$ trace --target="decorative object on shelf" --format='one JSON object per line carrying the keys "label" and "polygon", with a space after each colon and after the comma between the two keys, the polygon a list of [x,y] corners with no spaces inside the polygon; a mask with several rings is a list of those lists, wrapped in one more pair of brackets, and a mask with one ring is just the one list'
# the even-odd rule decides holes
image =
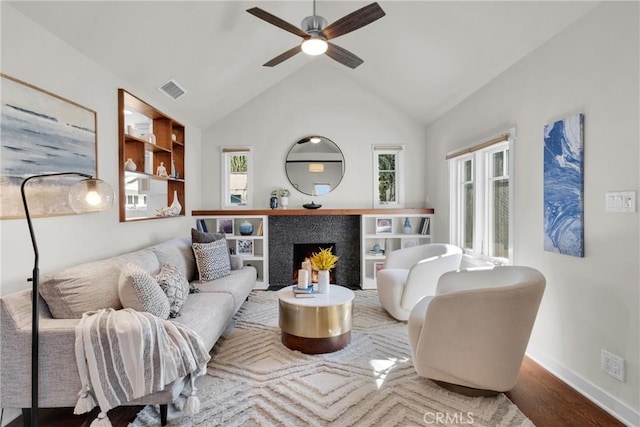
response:
{"label": "decorative object on shelf", "polygon": [[178,177],[177,175],[175,162],[172,158],[171,163],[171,176],[172,178],[176,178]]}
{"label": "decorative object on shelf", "polygon": [[391,234],[392,232],[392,218],[376,218],[376,234]]}
{"label": "decorative object on shelf", "polygon": [[304,269],[299,269],[298,274],[298,278],[297,287],[300,289],[307,289],[307,288],[309,284],[309,279],[308,270]]}
{"label": "decorative object on shelf", "polygon": [[311,203],[303,204],[303,207],[306,209],[317,209],[321,207],[323,205],[319,204],[314,204],[316,203],[312,201]]}
{"label": "decorative object on shelf", "polygon": [[403,238],[401,241],[401,248],[406,248],[418,246],[420,243],[418,238]]}
{"label": "decorative object on shelf", "polygon": [[409,219],[409,217],[405,217],[405,219],[403,227],[403,233],[406,234],[412,234],[412,230],[411,223]]}
{"label": "decorative object on shelf", "polygon": [[[39,359],[39,266],[39,253],[28,205],[25,189],[26,184],[33,179],[67,176],[76,176],[86,178],[67,189],[68,203],[76,214],[83,213],[105,211],[112,207],[115,199],[115,195],[111,187],[102,180],[94,179],[91,175],[75,172],[60,172],[27,177],[21,184],[20,190],[25,214],[29,230],[35,258],[31,279],[32,289],[31,366],[31,397],[30,426],[38,427],[38,410]],[[51,190],[42,190],[45,196],[49,193],[55,195]],[[45,187],[49,189],[54,187]]]}
{"label": "decorative object on shelf", "polygon": [[[2,153],[2,160],[0,164],[0,219],[24,218],[24,211],[16,199],[21,184],[26,176],[40,174],[45,171],[53,173],[66,171],[71,164],[80,172],[95,176],[97,172],[96,163],[97,142],[96,133],[96,112],[73,102],[1,73],[0,74],[2,117],[0,124],[0,146]],[[33,203],[31,216],[38,217],[68,215],[74,213],[68,203],[68,191],[74,180],[68,177],[56,177],[41,185],[37,181],[30,184],[30,198]],[[47,201],[37,200],[46,196]]]}
{"label": "decorative object on shelf", "polygon": [[136,163],[130,158],[127,158],[126,162],[124,164],[125,170],[130,171],[136,171],[137,167]]}
{"label": "decorative object on shelf", "polygon": [[156,137],[153,133],[149,133],[147,136],[148,142],[155,145],[156,143]]}
{"label": "decorative object on shelf", "polygon": [[270,199],[270,208],[273,209],[277,209],[278,207],[278,202],[277,191],[275,190],[273,191],[272,191]]}
{"label": "decorative object on shelf", "polygon": [[370,254],[377,255],[382,255],[384,254],[384,250],[382,249],[381,249],[380,245],[376,243],[373,247],[369,252]]}
{"label": "decorative object on shelf", "polygon": [[177,191],[174,191],[172,203],[170,206],[164,208],[158,209],[156,215],[158,216],[171,217],[180,215],[182,209],[182,205],[180,203],[178,198]]}
{"label": "decorative object on shelf", "polygon": [[325,294],[329,293],[329,270],[333,269],[338,261],[339,257],[332,254],[331,248],[321,248],[319,252],[313,253],[311,257],[311,261],[312,267],[318,271],[318,293]]}
{"label": "decorative object on shelf", "polygon": [[237,240],[236,243],[236,254],[242,256],[251,256],[255,253],[254,252],[253,240]]}
{"label": "decorative object on shelf", "polygon": [[247,220],[245,220],[245,221],[241,223],[239,227],[239,231],[241,235],[251,235],[253,232],[254,228],[252,223]]}
{"label": "decorative object on shelf", "polygon": [[374,262],[373,267],[374,265],[374,277],[376,277],[378,272],[384,268],[384,262]]}
{"label": "decorative object on shelf", "polygon": [[156,172],[158,176],[163,177],[168,177],[167,169],[166,168],[164,164],[164,162],[160,162],[160,164],[157,168],[157,170]]}
{"label": "decorative object on shelf", "polygon": [[288,189],[282,189],[280,190],[279,191],[280,201],[280,205],[281,205],[283,209],[287,209],[289,200],[290,193]]}
{"label": "decorative object on shelf", "polygon": [[221,218],[217,220],[217,232],[222,233],[228,235],[233,235],[234,231],[234,219],[230,218]]}
{"label": "decorative object on shelf", "polygon": [[323,294],[328,294],[330,290],[330,285],[329,281],[330,281],[329,271],[327,270],[319,270],[318,273],[318,293]]}
{"label": "decorative object on shelf", "polygon": [[172,134],[172,140],[173,142],[177,142],[177,138],[176,134]]}

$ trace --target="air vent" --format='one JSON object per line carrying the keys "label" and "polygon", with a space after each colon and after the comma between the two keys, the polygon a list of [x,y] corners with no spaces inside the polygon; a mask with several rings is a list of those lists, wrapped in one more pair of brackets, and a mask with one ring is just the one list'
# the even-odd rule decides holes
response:
{"label": "air vent", "polygon": [[183,89],[176,81],[172,79],[167,82],[158,88],[158,89],[166,95],[174,100],[176,100],[186,94],[186,90]]}

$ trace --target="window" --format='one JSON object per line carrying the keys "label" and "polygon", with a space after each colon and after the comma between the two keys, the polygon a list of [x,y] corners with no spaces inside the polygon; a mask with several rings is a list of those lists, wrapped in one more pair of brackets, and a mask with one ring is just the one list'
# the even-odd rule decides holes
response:
{"label": "window", "polygon": [[373,152],[373,180],[374,186],[373,191],[374,203],[374,207],[402,207],[404,202],[404,167],[403,146],[377,146],[372,146]]}
{"label": "window", "polygon": [[249,208],[251,203],[252,165],[251,147],[222,147],[221,152],[222,165],[221,169],[222,173],[221,182],[222,187],[221,196],[221,208]]}
{"label": "window", "polygon": [[498,137],[447,156],[449,162],[450,184],[450,238],[451,242],[463,248],[466,254],[474,260],[499,264],[509,264],[512,260],[512,222],[511,215],[513,203],[513,184],[509,178],[513,176],[512,145],[513,130]]}

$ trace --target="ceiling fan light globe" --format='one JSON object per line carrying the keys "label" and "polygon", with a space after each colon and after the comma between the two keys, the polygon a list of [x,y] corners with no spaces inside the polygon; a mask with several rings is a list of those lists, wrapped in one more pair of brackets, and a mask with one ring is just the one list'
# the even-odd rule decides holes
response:
{"label": "ceiling fan light globe", "polygon": [[328,45],[326,41],[320,38],[312,37],[302,42],[301,47],[303,52],[309,55],[314,56],[320,55],[326,52]]}

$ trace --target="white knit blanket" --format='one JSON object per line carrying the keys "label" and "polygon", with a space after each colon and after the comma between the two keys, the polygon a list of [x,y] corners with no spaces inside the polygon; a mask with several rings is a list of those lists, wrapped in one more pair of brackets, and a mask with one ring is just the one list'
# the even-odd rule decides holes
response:
{"label": "white knit blanket", "polygon": [[[78,414],[90,411],[97,403],[100,407],[101,413],[91,426],[110,425],[105,413],[110,409],[133,400],[164,389],[169,383],[186,376],[190,376],[192,396],[195,400],[195,388],[192,384],[196,377],[206,373],[206,366],[210,357],[199,336],[185,326],[166,320],[161,319],[149,313],[126,309],[118,310],[105,309],[90,313],[85,313],[75,330],[76,339],[75,344],[76,360],[81,381],[83,386],[74,412]],[[197,403],[190,405],[194,408],[200,407]]]}

